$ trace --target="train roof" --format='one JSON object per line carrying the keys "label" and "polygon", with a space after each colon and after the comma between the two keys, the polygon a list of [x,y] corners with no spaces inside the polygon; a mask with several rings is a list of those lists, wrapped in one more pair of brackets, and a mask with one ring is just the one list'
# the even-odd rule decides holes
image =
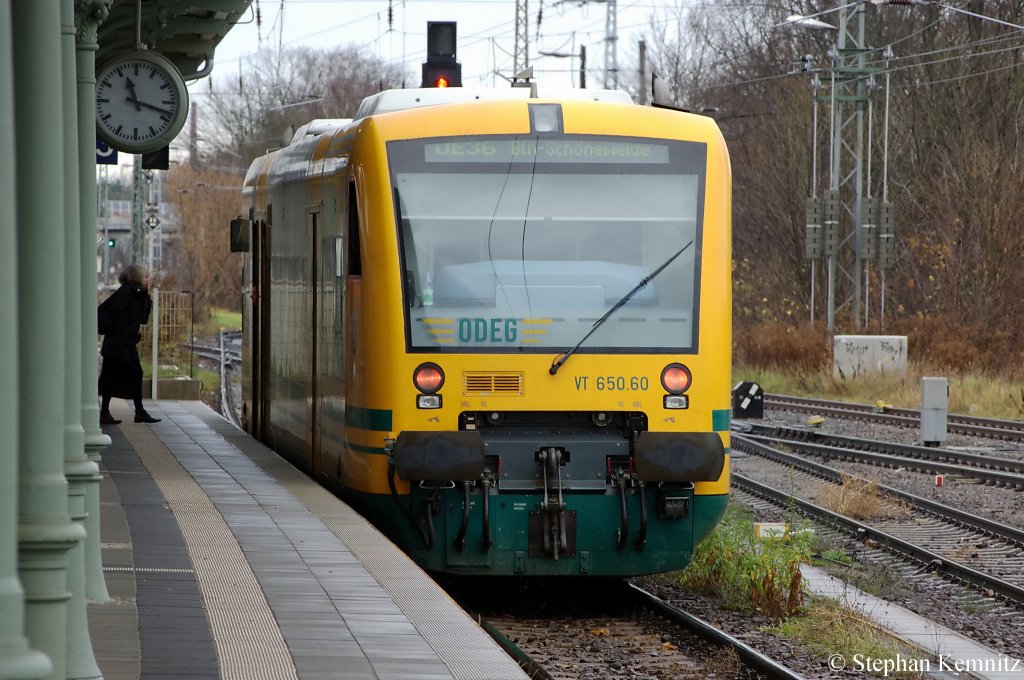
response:
{"label": "train roof", "polygon": [[434,105],[480,101],[513,100],[526,100],[534,96],[545,99],[580,100],[633,104],[632,98],[625,92],[620,90],[557,88],[539,88],[535,95],[529,87],[482,88],[452,87],[454,88],[416,88],[387,90],[364,98],[357,110],[355,119],[390,112]]}
{"label": "train roof", "polygon": [[[449,88],[415,88],[386,90],[364,98],[358,108],[354,118],[328,119],[315,119],[299,127],[291,138],[292,145],[306,137],[312,137],[332,132],[348,125],[354,121],[373,115],[429,106],[478,101],[513,101],[530,99],[532,95],[530,87],[480,88],[453,87]],[[633,104],[631,97],[625,91],[605,89],[543,88],[536,93],[538,98],[563,100],[592,101]]]}
{"label": "train roof", "polygon": [[[597,89],[553,88],[513,86],[501,88],[417,88],[386,90],[364,98],[353,118],[335,118],[315,119],[297,128],[287,145],[254,160],[247,173],[243,185],[245,191],[254,189],[261,174],[272,175],[279,181],[303,177],[313,170],[309,164],[318,138],[325,135],[330,136],[368,117],[402,111],[443,105],[479,102],[526,102],[534,99],[551,101],[598,102],[633,106],[634,102],[628,93],[620,90]],[[324,172],[327,166],[322,164],[315,172]],[[329,165],[334,162],[320,161]]]}

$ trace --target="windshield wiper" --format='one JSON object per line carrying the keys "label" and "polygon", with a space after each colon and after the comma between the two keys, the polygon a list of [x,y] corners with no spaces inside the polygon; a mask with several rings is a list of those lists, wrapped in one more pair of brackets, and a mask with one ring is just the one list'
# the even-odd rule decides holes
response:
{"label": "windshield wiper", "polygon": [[595,322],[585,336],[570,350],[556,357],[549,369],[550,375],[555,375],[561,367],[600,326],[618,309],[630,300],[636,293],[650,282],[680,255],[693,244],[692,240],[671,256],[649,275],[645,277],[631,290],[619,300],[599,319]]}

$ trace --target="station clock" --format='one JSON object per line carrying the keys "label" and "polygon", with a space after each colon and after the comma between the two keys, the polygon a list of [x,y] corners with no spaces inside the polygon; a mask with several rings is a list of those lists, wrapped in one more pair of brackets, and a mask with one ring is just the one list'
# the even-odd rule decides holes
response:
{"label": "station clock", "polygon": [[186,120],[188,109],[188,92],[182,75],[172,62],[158,53],[144,50],[138,50],[120,54],[100,66],[97,72],[96,99],[97,132],[101,140],[120,151],[133,154],[147,153],[165,147],[180,132]]}

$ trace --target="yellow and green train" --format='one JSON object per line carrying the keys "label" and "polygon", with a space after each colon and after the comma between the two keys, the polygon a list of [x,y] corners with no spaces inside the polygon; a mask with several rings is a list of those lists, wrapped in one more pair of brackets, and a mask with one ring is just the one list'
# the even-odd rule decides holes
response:
{"label": "yellow and green train", "polygon": [[243,421],[247,430],[326,486],[338,492],[427,570],[485,575],[622,576],[670,571],[687,565],[694,547],[718,522],[728,501],[731,343],[731,179],[728,152],[714,120],[678,111],[633,105],[622,92],[574,91],[560,98],[539,98],[525,88],[494,90],[449,89],[385,91],[365,100],[354,120],[318,120],[298,130],[290,144],[254,161],[242,192],[248,215],[237,234],[247,236]]}

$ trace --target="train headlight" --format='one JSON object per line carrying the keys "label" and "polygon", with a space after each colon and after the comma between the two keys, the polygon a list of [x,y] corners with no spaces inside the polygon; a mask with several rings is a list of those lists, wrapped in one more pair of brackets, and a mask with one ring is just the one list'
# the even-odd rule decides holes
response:
{"label": "train headlight", "polygon": [[427,362],[418,366],[415,370],[413,376],[413,383],[418,390],[425,395],[433,395],[440,390],[444,383],[445,378],[443,371],[437,364],[431,362]]}
{"label": "train headlight", "polygon": [[666,366],[661,375],[661,382],[665,390],[672,395],[681,395],[689,388],[692,380],[691,371],[685,366],[678,363],[674,363]]}
{"label": "train headlight", "polygon": [[441,408],[442,402],[442,395],[432,394],[426,395],[422,394],[417,396],[417,409],[437,409]]}
{"label": "train headlight", "polygon": [[688,395],[665,395],[663,403],[665,409],[670,409],[679,410],[688,409],[689,404],[688,401]]}

